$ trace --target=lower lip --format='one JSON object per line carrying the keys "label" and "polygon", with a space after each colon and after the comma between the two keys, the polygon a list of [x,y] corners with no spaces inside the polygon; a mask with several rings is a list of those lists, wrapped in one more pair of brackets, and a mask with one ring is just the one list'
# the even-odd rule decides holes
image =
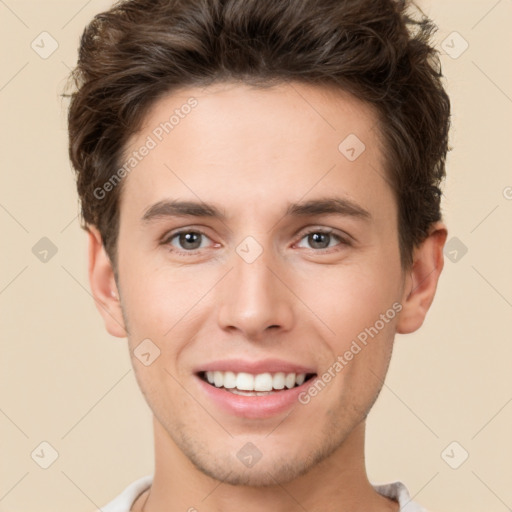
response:
{"label": "lower lip", "polygon": [[268,418],[277,415],[286,411],[296,404],[300,404],[297,397],[308,388],[314,381],[314,377],[305,382],[301,385],[294,388],[278,391],[268,395],[258,396],[244,396],[235,394],[225,390],[224,388],[218,388],[211,385],[196,375],[200,387],[204,393],[222,409],[227,412],[243,418],[255,419]]}

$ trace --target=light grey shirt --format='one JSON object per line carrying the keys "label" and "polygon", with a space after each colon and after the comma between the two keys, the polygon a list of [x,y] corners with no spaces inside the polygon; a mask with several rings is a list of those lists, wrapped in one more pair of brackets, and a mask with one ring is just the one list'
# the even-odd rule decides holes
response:
{"label": "light grey shirt", "polygon": [[[147,490],[151,486],[153,479],[153,475],[148,475],[133,482],[118,496],[99,510],[102,512],[129,512],[133,504],[140,494]],[[375,490],[382,495],[398,501],[400,508],[400,512],[428,512],[423,507],[412,501],[406,486],[400,481],[386,484],[372,484]]]}

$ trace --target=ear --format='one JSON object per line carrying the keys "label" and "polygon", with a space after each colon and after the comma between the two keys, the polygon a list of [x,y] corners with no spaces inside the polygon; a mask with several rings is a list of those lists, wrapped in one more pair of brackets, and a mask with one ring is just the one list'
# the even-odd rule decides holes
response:
{"label": "ear", "polygon": [[126,329],[124,323],[119,295],[111,262],[104,248],[101,235],[95,226],[88,226],[89,246],[88,252],[89,260],[89,280],[92,292],[97,308],[104,320],[106,329],[111,335],[122,338],[127,336]]}
{"label": "ear", "polygon": [[433,225],[428,236],[419,247],[415,248],[412,267],[408,270],[401,303],[403,308],[400,314],[397,324],[397,333],[404,334],[414,332],[422,325],[434,298],[439,278],[444,265],[443,249],[447,236],[447,228],[443,223],[439,222]]}

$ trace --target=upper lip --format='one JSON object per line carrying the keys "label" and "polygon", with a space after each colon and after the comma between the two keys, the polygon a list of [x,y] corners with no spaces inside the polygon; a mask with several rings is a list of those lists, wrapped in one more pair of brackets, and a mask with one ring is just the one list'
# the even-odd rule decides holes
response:
{"label": "upper lip", "polygon": [[230,371],[236,373],[244,372],[253,374],[274,373],[282,372],[284,373],[309,374],[317,373],[310,367],[293,363],[287,361],[276,359],[253,360],[233,359],[224,359],[206,363],[196,368],[195,373],[210,371]]}

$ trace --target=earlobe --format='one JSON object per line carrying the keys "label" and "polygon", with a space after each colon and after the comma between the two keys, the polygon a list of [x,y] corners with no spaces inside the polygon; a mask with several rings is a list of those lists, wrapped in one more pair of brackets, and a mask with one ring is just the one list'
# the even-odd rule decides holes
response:
{"label": "earlobe", "polygon": [[117,287],[111,262],[104,248],[101,235],[95,226],[88,226],[89,248],[88,247],[89,266],[88,270],[91,289],[97,308],[104,320],[106,329],[111,335],[123,338],[127,336],[118,293]]}
{"label": "earlobe", "polygon": [[443,249],[447,236],[446,226],[439,221],[431,229],[429,235],[414,252],[413,263],[405,283],[402,300],[402,309],[397,324],[397,333],[406,334],[416,331],[423,323],[434,298],[439,278],[444,265]]}

